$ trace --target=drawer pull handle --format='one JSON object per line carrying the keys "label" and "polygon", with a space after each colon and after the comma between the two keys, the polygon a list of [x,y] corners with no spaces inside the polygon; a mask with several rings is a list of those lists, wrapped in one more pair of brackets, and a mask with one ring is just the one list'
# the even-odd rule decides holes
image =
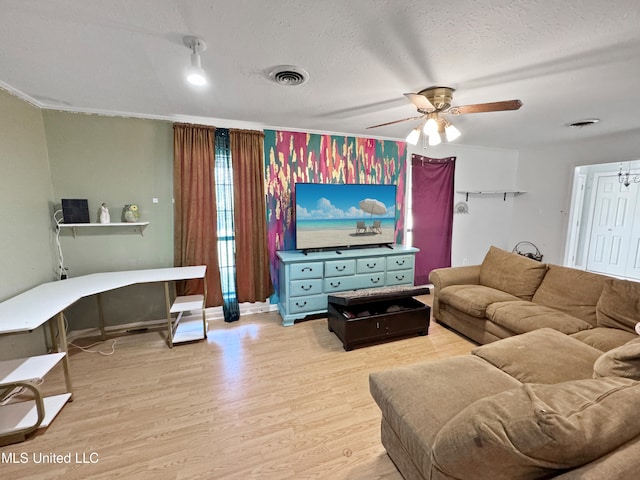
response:
{"label": "drawer pull handle", "polygon": [[369,268],[375,268],[377,264],[377,263],[370,264],[368,263],[365,265]]}
{"label": "drawer pull handle", "polygon": [[403,266],[405,264],[405,260],[400,261],[396,260],[396,265],[399,266]]}
{"label": "drawer pull handle", "polygon": [[402,279],[403,281],[405,277],[404,275],[400,276],[396,275],[396,280],[401,281]]}
{"label": "drawer pull handle", "polygon": [[311,290],[313,287],[313,285],[308,285],[310,286],[306,287],[303,285],[301,285],[301,289],[307,291]]}
{"label": "drawer pull handle", "polygon": [[330,282],[331,287],[335,288],[340,286],[341,284],[341,282],[337,282],[335,285],[333,282]]}
{"label": "drawer pull handle", "polygon": [[313,268],[311,267],[304,267],[300,270],[303,272],[308,271],[313,271]]}
{"label": "drawer pull handle", "polygon": [[375,279],[371,278],[371,282],[375,284],[379,283],[380,281],[380,277],[379,277]]}
{"label": "drawer pull handle", "polygon": [[344,266],[335,266],[335,269],[340,272],[344,271],[346,269],[346,265],[342,265]]}
{"label": "drawer pull handle", "polygon": [[306,306],[307,304],[307,302],[305,301],[301,303],[303,304],[300,304],[300,303],[296,301],[296,306],[301,308],[302,307]]}

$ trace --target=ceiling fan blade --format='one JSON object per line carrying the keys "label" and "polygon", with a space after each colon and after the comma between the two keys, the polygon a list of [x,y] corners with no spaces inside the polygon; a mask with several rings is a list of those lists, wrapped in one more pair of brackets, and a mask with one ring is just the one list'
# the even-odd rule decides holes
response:
{"label": "ceiling fan blade", "polygon": [[424,95],[413,93],[405,93],[404,96],[414,104],[418,109],[427,111],[431,111],[436,110],[434,106]]}
{"label": "ceiling fan blade", "polygon": [[480,113],[498,111],[517,110],[522,106],[522,102],[519,99],[514,100],[495,102],[460,106],[452,107],[445,113],[454,114],[461,114]]}
{"label": "ceiling fan blade", "polygon": [[402,119],[384,123],[372,126],[366,127],[366,129],[371,129],[380,127],[394,124],[412,120],[416,120],[421,118],[425,115],[418,115],[420,116],[416,116]]}

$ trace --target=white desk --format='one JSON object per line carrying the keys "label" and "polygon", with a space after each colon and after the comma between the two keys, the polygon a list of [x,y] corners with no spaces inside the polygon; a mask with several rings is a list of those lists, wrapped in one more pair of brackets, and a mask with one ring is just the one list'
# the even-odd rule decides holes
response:
{"label": "white desk", "polygon": [[[193,334],[193,324],[186,329],[191,333],[182,337],[187,341],[206,337],[205,303],[206,299],[206,266],[191,266],[141,270],[98,273],[42,284],[5,301],[0,303],[0,335],[29,332],[52,320],[50,324],[53,348],[57,353],[0,363],[0,391],[24,386],[34,393],[34,406],[25,410],[17,404],[0,406],[8,415],[2,415],[9,423],[0,422],[0,445],[24,440],[25,435],[49,423],[67,401],[72,401],[72,391],[64,316],[64,310],[83,297],[97,295],[101,330],[104,338],[104,320],[100,293],[138,283],[164,283],[168,329],[167,343],[172,347],[179,327],[180,315],[174,323],[171,314],[189,309],[202,308],[202,333]],[[66,388],[66,393],[61,396],[43,398],[37,385],[37,380],[45,375],[59,362],[63,364]],[[200,278],[204,279],[204,291],[202,295],[177,298],[172,307],[168,282]],[[13,412],[21,411],[21,418],[13,419]],[[55,323],[58,331],[56,336],[54,330]]]}

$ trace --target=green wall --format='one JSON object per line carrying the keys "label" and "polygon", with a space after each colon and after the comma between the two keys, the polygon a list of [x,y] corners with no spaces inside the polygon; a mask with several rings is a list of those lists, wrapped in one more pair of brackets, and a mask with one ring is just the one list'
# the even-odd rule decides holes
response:
{"label": "green wall", "polygon": [[[70,231],[63,230],[59,239],[69,277],[98,272],[167,267],[173,265],[173,131],[171,122],[41,110],[0,89],[0,175],[2,179],[0,219],[4,231],[0,238],[0,269],[5,274],[0,284],[0,302],[42,283],[57,280],[58,254],[53,216],[61,207],[61,198],[88,198],[92,222],[97,222],[97,212],[102,202],[109,204],[112,222],[119,222],[123,206],[130,203],[139,204],[141,221],[150,222],[141,236],[139,230],[120,227],[79,229],[75,239]],[[106,325],[126,324],[166,318],[163,284],[147,284],[127,287],[102,294]],[[45,333],[40,329],[34,333],[0,336],[0,359],[23,357],[46,352]],[[65,311],[70,331],[98,327],[96,298],[81,299]]]}
{"label": "green wall", "polygon": [[[58,209],[62,198],[88,198],[91,221],[97,223],[97,212],[103,201],[108,205],[112,222],[119,222],[123,206],[132,203],[139,205],[140,221],[150,222],[141,236],[137,229],[119,227],[78,229],[76,238],[66,229],[59,237],[69,277],[99,272],[153,268],[173,266],[173,210],[172,195],[173,133],[172,122],[47,111],[43,115],[55,201]],[[146,320],[161,319],[166,317],[162,284],[133,286],[103,294],[106,324],[123,324]],[[98,321],[95,297],[80,301],[66,312],[71,330],[96,327]]]}
{"label": "green wall", "polygon": [[[0,176],[1,180],[0,197],[0,223],[2,227],[0,238],[0,269],[2,276],[0,283],[0,302],[42,283],[53,280],[56,265],[53,253],[53,232],[51,219],[53,194],[42,115],[40,110],[0,89]],[[11,335],[0,337],[0,359],[14,358],[44,352],[45,345],[42,330],[29,334]]]}

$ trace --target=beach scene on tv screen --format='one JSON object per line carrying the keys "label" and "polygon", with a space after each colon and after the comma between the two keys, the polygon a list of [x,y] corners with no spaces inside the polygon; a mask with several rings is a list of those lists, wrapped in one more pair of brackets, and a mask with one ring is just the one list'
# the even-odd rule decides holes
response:
{"label": "beach scene on tv screen", "polygon": [[296,204],[296,249],[324,248],[395,243],[396,185],[335,184],[296,184],[295,198]]}

